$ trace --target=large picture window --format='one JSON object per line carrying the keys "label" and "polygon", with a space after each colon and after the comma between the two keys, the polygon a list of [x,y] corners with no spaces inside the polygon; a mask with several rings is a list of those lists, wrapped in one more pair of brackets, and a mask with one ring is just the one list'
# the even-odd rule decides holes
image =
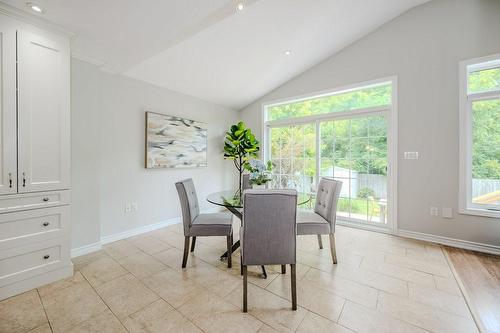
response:
{"label": "large picture window", "polygon": [[500,217],[500,55],[463,62],[460,67],[461,75],[461,108],[460,112],[461,126],[461,170],[460,174],[461,182],[460,208],[463,213]]}
{"label": "large picture window", "polygon": [[[339,219],[347,223],[370,224],[379,227],[391,226],[390,207],[394,194],[389,190],[394,181],[389,178],[391,148],[388,141],[395,139],[390,134],[394,95],[395,82],[391,80],[382,80],[371,84],[361,85],[346,89],[270,104],[264,106],[265,150],[265,157],[273,162],[275,167],[273,173],[274,186],[284,188],[294,188],[301,192],[310,193],[314,198],[316,186],[320,177],[331,177],[343,183],[337,211]],[[315,205],[312,199],[309,209]]]}

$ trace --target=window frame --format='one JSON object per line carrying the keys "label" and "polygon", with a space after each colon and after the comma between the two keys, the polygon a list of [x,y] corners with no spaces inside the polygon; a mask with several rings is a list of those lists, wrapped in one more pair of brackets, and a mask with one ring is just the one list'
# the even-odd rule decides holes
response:
{"label": "window frame", "polygon": [[[316,182],[320,177],[320,148],[319,122],[329,120],[335,120],[372,115],[385,115],[387,118],[388,128],[387,132],[388,162],[388,172],[387,170],[388,182],[387,187],[388,193],[387,226],[382,226],[370,225],[362,223],[350,222],[347,224],[338,220],[338,224],[356,226],[363,229],[374,230],[381,232],[396,234],[398,229],[397,216],[397,195],[398,129],[398,90],[397,75],[356,83],[332,89],[286,98],[264,102],[261,105],[263,152],[262,156],[264,160],[268,160],[270,156],[270,144],[269,135],[270,128],[309,123],[316,123],[316,150],[317,154],[316,163]],[[314,115],[274,120],[268,120],[267,115],[267,109],[273,106],[298,102],[305,100],[341,94],[385,84],[390,84],[392,89],[392,95],[391,104],[388,105],[356,109],[338,112],[325,113]]]}
{"label": "window frame", "polygon": [[500,67],[500,53],[488,56],[466,60],[459,62],[459,92],[460,96],[459,105],[459,120],[460,124],[459,151],[460,160],[459,181],[459,213],[463,214],[488,217],[500,218],[500,206],[494,205],[486,205],[476,204],[472,202],[472,103],[476,101],[496,99],[500,99],[500,89],[487,91],[470,93],[468,89],[469,85],[469,73],[475,71],[491,69]]}

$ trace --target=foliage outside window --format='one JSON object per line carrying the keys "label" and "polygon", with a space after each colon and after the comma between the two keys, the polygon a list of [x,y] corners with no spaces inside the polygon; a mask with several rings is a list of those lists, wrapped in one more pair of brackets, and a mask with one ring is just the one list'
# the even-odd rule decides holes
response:
{"label": "foliage outside window", "polygon": [[[274,165],[273,176],[274,186],[285,188],[294,188],[301,192],[314,194],[317,181],[321,176],[332,177],[344,183],[338,206],[338,214],[349,219],[364,222],[386,222],[387,190],[387,125],[386,112],[390,109],[392,101],[392,81],[352,90],[269,106],[266,110],[266,123],[268,139],[268,156]],[[335,116],[342,111],[342,119]],[[364,114],[355,114],[359,110]],[[311,209],[314,205],[314,199],[311,203]]]}
{"label": "foliage outside window", "polygon": [[268,107],[267,114],[268,120],[274,120],[296,118],[306,116],[347,111],[372,107],[391,105],[391,84],[383,84],[347,92],[342,92],[331,95],[314,98],[290,103],[286,103]]}

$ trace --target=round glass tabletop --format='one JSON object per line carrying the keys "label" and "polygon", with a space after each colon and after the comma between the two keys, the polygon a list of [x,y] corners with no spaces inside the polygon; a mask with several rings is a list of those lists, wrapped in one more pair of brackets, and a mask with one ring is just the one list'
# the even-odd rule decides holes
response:
{"label": "round glass tabletop", "polygon": [[[218,192],[212,193],[207,196],[207,201],[213,204],[226,207],[237,208],[243,208],[242,199],[240,195],[239,195],[237,191],[222,191]],[[311,195],[306,193],[298,193],[297,202],[298,205],[303,205],[311,201]]]}

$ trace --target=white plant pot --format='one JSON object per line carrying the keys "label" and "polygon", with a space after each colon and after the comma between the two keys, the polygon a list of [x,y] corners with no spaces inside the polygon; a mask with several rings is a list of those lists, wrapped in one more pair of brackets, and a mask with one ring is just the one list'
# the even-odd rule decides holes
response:
{"label": "white plant pot", "polygon": [[267,185],[265,184],[261,185],[252,185],[252,189],[258,189],[260,190],[267,189]]}

